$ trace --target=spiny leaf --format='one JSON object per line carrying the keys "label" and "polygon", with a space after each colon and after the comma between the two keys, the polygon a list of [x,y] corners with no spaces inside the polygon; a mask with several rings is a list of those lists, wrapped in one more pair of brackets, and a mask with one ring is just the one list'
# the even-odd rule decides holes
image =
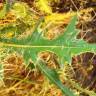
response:
{"label": "spiny leaf", "polygon": [[76,96],[73,94],[74,93],[70,91],[67,87],[63,86],[62,82],[60,80],[58,75],[56,71],[52,69],[49,69],[44,62],[45,61],[43,61],[39,59],[37,61],[37,65],[40,70],[46,75],[44,76],[47,76],[51,82],[57,85],[59,89],[60,88],[62,90],[63,94],[66,94],[68,96]]}
{"label": "spiny leaf", "polygon": [[[38,53],[42,51],[51,51],[55,53],[60,57],[58,58],[62,58],[58,61],[60,61],[61,66],[63,66],[64,62],[71,63],[71,57],[74,55],[80,54],[82,52],[93,51],[95,52],[96,45],[91,44],[87,44],[86,42],[81,39],[82,40],[77,40],[76,38],[76,34],[78,34],[78,33],[75,27],[77,19],[77,16],[74,16],[70,23],[67,27],[66,31],[61,36],[54,40],[47,40],[42,37],[40,32],[37,31],[39,30],[37,30],[40,23],[42,22],[43,18],[41,18],[38,22],[34,31],[28,38],[19,40],[15,38],[10,39],[6,39],[2,38],[0,40],[2,42],[8,43],[6,44],[2,44],[6,47],[8,47],[8,46],[13,48],[13,49],[17,50],[17,53],[20,48],[21,50],[22,51],[18,53],[21,53],[25,58],[24,53],[25,55],[27,51],[28,58],[29,56],[35,63]],[[31,54],[33,55],[30,55]],[[28,62],[28,59],[27,60]]]}
{"label": "spiny leaf", "polygon": [[[43,20],[44,18],[43,17],[41,18],[40,19],[37,23],[35,28],[31,35],[29,37],[19,40],[15,38],[13,38],[9,40],[5,38],[1,38],[1,42],[2,41],[7,43],[8,42],[16,44],[25,45],[41,46],[53,46],[51,45],[60,46],[73,46],[74,44],[75,43],[71,41],[76,41],[75,37],[78,32],[75,27],[77,19],[77,18],[76,14],[73,19],[72,19],[70,23],[67,27],[65,32],[59,37],[54,40],[48,40],[42,37],[42,33],[40,32],[38,32],[38,27]],[[79,44],[78,42],[78,44],[77,47]]]}
{"label": "spiny leaf", "polygon": [[[76,38],[76,34],[78,33],[75,27],[76,22],[77,20],[77,16],[74,16],[70,23],[67,27],[66,31],[61,36],[56,39],[51,41],[49,39],[49,41],[43,38],[40,32],[38,32],[38,27],[42,20],[43,19],[40,19],[36,26],[35,30],[34,31],[28,38],[19,40],[15,38],[9,39],[4,38],[0,38],[1,43],[2,42],[1,46],[8,48],[13,51],[14,50],[20,54],[23,55],[23,56],[27,63],[28,63],[29,59],[31,59],[35,62],[34,63],[39,59],[37,59],[38,57],[38,53],[44,51],[50,51],[56,53],[59,57],[59,61],[62,69],[64,67],[64,63],[66,62],[70,64],[71,64],[71,57],[75,55],[79,54],[83,52],[89,52],[87,51],[96,52],[96,45],[91,44],[87,44],[86,42],[81,39],[82,40],[77,40]],[[61,87],[62,92],[63,92],[67,91],[66,95],[67,94],[68,96],[72,96],[69,94],[68,95],[68,90],[66,88],[62,87],[62,85],[60,81],[59,82],[56,76],[56,78],[54,77],[53,72],[56,75],[51,69],[47,69],[44,65],[39,65],[40,70],[44,72],[47,77],[51,76],[52,77],[53,77],[55,78],[53,79],[54,78],[49,79],[54,81],[54,79],[57,81],[55,82],[54,82],[60,89]],[[44,67],[47,70],[43,70]],[[50,73],[48,76],[48,72]]]}

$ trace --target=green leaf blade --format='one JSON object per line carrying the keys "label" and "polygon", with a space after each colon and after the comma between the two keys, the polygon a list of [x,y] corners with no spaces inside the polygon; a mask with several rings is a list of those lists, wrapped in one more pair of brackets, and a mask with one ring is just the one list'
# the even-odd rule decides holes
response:
{"label": "green leaf blade", "polygon": [[45,64],[42,60],[38,60],[37,63],[37,65],[40,69],[45,75],[46,76],[48,77],[50,81],[57,85],[59,89],[60,88],[62,90],[63,94],[66,94],[68,96],[76,96],[72,93],[74,92],[71,92],[68,88],[64,86],[60,80],[58,75],[55,70],[49,69],[49,68],[45,66]]}

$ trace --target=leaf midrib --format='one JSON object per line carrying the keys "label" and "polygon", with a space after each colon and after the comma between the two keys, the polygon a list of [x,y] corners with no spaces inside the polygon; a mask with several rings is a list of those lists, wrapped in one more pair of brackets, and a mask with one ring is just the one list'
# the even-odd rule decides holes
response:
{"label": "leaf midrib", "polygon": [[[4,43],[0,43],[0,46],[15,47],[20,48],[82,48],[82,45],[81,47],[77,46],[79,47],[73,46],[68,46],[60,45],[62,46],[58,45],[53,45],[55,46],[50,45],[46,46],[48,45],[34,45],[36,46],[32,45],[24,45],[12,44],[8,43],[10,44]],[[87,47],[86,45],[85,47]],[[84,46],[83,45],[83,47],[84,47]]]}

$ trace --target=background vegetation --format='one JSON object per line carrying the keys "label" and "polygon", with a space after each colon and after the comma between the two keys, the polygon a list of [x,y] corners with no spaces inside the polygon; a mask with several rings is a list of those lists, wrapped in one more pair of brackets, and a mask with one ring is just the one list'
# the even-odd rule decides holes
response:
{"label": "background vegetation", "polygon": [[96,96],[96,58],[96,30],[95,25],[96,27],[96,1],[94,0],[38,0],[1,0],[0,3],[0,96]]}

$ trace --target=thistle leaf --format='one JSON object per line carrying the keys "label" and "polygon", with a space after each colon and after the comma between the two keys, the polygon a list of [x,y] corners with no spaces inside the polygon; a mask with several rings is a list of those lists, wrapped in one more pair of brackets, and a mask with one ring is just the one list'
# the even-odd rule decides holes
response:
{"label": "thistle leaf", "polygon": [[[11,48],[16,49],[17,53],[20,48],[22,50],[18,52],[21,53],[25,58],[24,53],[25,55],[27,51],[28,58],[29,57],[34,61],[32,62],[36,62],[36,60],[38,53],[42,51],[47,51],[45,50],[50,51],[56,53],[60,59],[61,60],[59,60],[62,67],[64,64],[64,62],[66,62],[70,64],[71,62],[71,57],[74,55],[81,54],[79,53],[90,51],[94,51],[94,53],[96,49],[96,45],[92,44],[88,44],[84,41],[82,39],[80,40],[76,39],[76,35],[77,35],[79,31],[77,31],[75,27],[77,19],[77,16],[75,15],[68,26],[67,27],[65,32],[59,37],[54,40],[48,40],[43,38],[41,33],[39,32],[38,31],[38,27],[43,20],[43,18],[42,18],[38,21],[34,30],[34,32],[32,32],[32,33],[28,38],[22,39],[19,40],[15,38],[9,39],[4,38],[0,38],[0,40],[3,44],[3,46]],[[5,44],[6,43],[8,44]],[[27,60],[28,62],[28,59]]]}
{"label": "thistle leaf", "polygon": [[44,62],[45,61],[43,61],[39,59],[37,60],[37,64],[38,68],[42,71],[41,72],[45,74],[46,77],[47,75],[47,77],[50,81],[58,86],[58,88],[60,88],[63,94],[66,94],[66,96],[76,96],[72,93],[74,92],[71,92],[68,88],[64,86],[60,80],[58,75],[56,71],[52,69],[49,69]]}
{"label": "thistle leaf", "polygon": [[[31,35],[27,38],[21,39],[20,40],[16,38],[15,37],[10,39],[4,38],[0,38],[1,44],[0,46],[2,46],[7,48],[12,51],[9,52],[15,51],[22,55],[24,57],[26,64],[29,62],[29,59],[33,59],[32,60],[36,65],[36,62],[40,62],[38,64],[38,66],[43,73],[61,89],[63,93],[65,93],[65,91],[68,96],[74,96],[69,94],[72,94],[66,87],[62,86],[62,85],[61,81],[58,80],[58,76],[56,75],[57,73],[50,69],[49,69],[44,65],[43,65],[41,61],[37,61],[38,59],[38,53],[43,51],[47,51],[54,52],[59,58],[59,62],[62,69],[64,67],[64,63],[67,62],[69,64],[71,64],[71,60],[72,56],[80,54],[84,52],[96,52],[96,44],[89,44],[82,40],[83,39],[78,40],[76,39],[76,35],[77,35],[79,31],[77,31],[76,26],[77,16],[74,16],[71,21],[70,23],[67,27],[65,32],[59,37],[53,40],[48,40],[43,38],[41,33],[39,32],[38,31],[38,27],[42,21],[44,19],[42,18],[38,21],[36,26],[34,30]],[[47,70],[44,70],[45,69]]]}

